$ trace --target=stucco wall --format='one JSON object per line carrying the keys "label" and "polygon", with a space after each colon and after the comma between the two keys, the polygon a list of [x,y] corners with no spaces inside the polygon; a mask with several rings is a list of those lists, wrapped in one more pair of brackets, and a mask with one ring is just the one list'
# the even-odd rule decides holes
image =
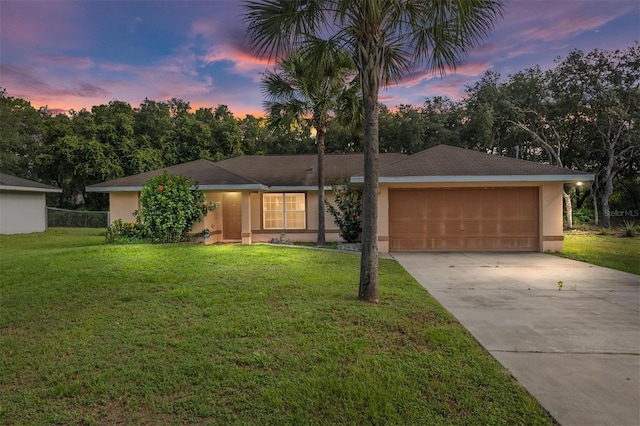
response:
{"label": "stucco wall", "polygon": [[[316,191],[307,192],[306,198],[307,210],[307,230],[318,230],[318,194]],[[339,229],[325,206],[325,231],[335,231]],[[325,191],[325,201],[333,203],[335,197],[331,191]]]}
{"label": "stucco wall", "polygon": [[134,211],[139,210],[139,192],[113,192],[109,194],[109,201],[110,219],[112,223],[118,219],[120,219],[124,222],[135,222],[135,218],[133,214]]}
{"label": "stucco wall", "polygon": [[251,226],[252,232],[257,231],[262,229],[262,219],[261,215],[262,215],[261,205],[262,193],[253,193],[250,195],[251,201],[250,199],[251,217]]}
{"label": "stucco wall", "polygon": [[46,230],[46,198],[44,193],[25,192],[13,191],[0,191],[0,234],[14,234],[38,232],[42,232]]}
{"label": "stucco wall", "polygon": [[[192,232],[199,233],[208,228],[210,232],[210,237],[203,240],[205,244],[212,244],[222,240],[222,206],[220,205],[218,209],[214,211],[209,211],[202,221],[194,225]],[[205,204],[208,204],[212,202],[222,203],[222,193],[213,191],[205,191]]]}
{"label": "stucco wall", "polygon": [[540,187],[540,194],[541,204],[540,202],[541,233],[542,251],[563,251],[563,204],[562,193],[563,183],[559,182],[544,183]]}

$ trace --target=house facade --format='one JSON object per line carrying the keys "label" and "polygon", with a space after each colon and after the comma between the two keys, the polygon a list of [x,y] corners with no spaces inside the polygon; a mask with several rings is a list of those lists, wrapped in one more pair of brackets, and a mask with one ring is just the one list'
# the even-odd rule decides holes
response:
{"label": "house facade", "polygon": [[0,234],[14,234],[38,232],[47,230],[46,193],[62,193],[61,189],[22,178],[0,173]]}
{"label": "house facade", "polygon": [[[379,186],[378,243],[380,252],[400,251],[561,251],[563,238],[562,184],[593,179],[592,175],[562,168],[442,145],[414,154],[379,154]],[[134,221],[133,212],[139,209],[140,190],[148,179],[165,171],[190,177],[206,195],[206,202],[220,202],[220,209],[208,214],[194,230],[210,229],[211,235],[204,243],[239,242],[246,244],[270,241],[284,235],[288,241],[313,242],[317,240],[318,216],[317,158],[313,155],[276,155],[272,156],[242,156],[218,162],[199,160],[90,186],[88,192],[109,192],[111,220]],[[325,159],[325,198],[332,202],[331,183],[340,184],[347,181],[356,186],[363,184],[363,154],[326,154]],[[330,216],[326,213],[326,241],[338,241],[340,232]]]}

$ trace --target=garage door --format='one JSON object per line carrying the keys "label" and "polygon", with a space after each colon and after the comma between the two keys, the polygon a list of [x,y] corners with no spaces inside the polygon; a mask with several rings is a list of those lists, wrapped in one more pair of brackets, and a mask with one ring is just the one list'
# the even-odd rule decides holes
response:
{"label": "garage door", "polygon": [[518,188],[463,188],[441,189],[391,189],[389,193],[390,251],[539,251],[539,214],[538,187],[520,187]]}

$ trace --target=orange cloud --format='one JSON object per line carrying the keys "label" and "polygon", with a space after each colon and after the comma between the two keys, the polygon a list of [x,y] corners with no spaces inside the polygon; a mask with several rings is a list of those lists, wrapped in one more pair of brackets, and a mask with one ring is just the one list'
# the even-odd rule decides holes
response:
{"label": "orange cloud", "polygon": [[230,46],[216,46],[209,51],[206,55],[201,58],[205,63],[209,64],[222,61],[229,61],[232,65],[228,67],[228,71],[240,75],[250,78],[253,82],[259,82],[263,72],[271,65],[267,59],[261,59],[253,55]]}

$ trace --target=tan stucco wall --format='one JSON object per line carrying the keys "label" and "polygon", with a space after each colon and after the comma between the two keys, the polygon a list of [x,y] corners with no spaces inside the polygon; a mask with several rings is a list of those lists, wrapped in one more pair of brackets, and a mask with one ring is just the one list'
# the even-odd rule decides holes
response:
{"label": "tan stucco wall", "polygon": [[[195,224],[192,232],[197,233],[202,232],[205,228],[209,230],[211,234],[209,238],[203,240],[205,244],[212,244],[222,240],[222,209],[221,206],[214,211],[209,211],[202,221]],[[222,193],[214,191],[205,191],[205,204],[208,204],[212,202],[216,202],[220,203],[222,200]]]}
{"label": "tan stucco wall", "polygon": [[252,231],[258,231],[262,229],[262,219],[261,215],[262,215],[261,207],[262,193],[252,193],[250,202],[251,212],[251,227]]}
{"label": "tan stucco wall", "polygon": [[241,195],[241,206],[243,214],[241,220],[241,239],[243,244],[251,244],[252,242],[251,221],[251,217],[243,212],[251,212],[251,194],[247,192],[243,192]]}
{"label": "tan stucco wall", "polygon": [[38,232],[42,232],[46,230],[46,198],[44,193],[23,192],[15,191],[0,191],[0,234],[14,234]]}
{"label": "tan stucco wall", "polygon": [[471,183],[434,183],[412,184],[380,184],[379,195],[378,238],[378,252],[385,253],[389,251],[389,188],[440,188],[447,187],[451,188],[468,187],[539,187],[540,222],[539,227],[540,231],[541,251],[562,251],[563,245],[563,221],[562,182],[528,182],[520,183],[498,182],[493,183],[489,182],[480,185]]}
{"label": "tan stucco wall", "polygon": [[[316,191],[307,192],[306,198],[307,210],[307,230],[318,230],[318,194]],[[325,231],[336,231],[339,229],[325,205]],[[325,201],[333,203],[335,197],[331,191],[325,191]]]}
{"label": "tan stucco wall", "polygon": [[542,251],[563,251],[563,204],[562,193],[563,183],[559,182],[541,183],[540,190],[540,214],[541,222],[540,226],[541,232]]}
{"label": "tan stucco wall", "polygon": [[139,192],[111,192],[109,195],[109,201],[110,219],[111,223],[118,219],[122,220],[124,222],[135,222],[135,218],[133,212],[139,209]]}

